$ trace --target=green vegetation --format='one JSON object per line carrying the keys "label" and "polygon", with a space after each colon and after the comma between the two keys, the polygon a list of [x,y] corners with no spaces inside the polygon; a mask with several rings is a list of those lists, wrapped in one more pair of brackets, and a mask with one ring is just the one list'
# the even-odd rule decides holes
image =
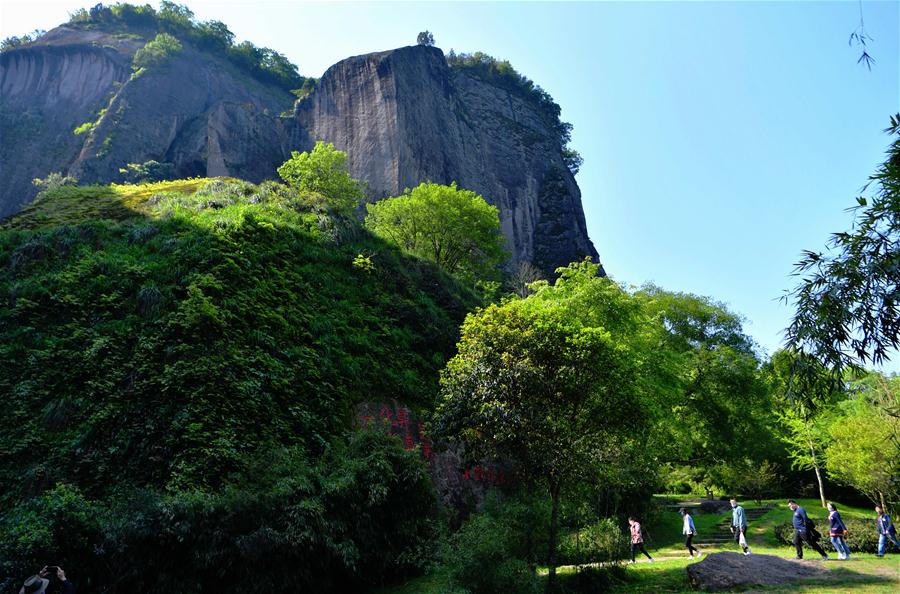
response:
{"label": "green vegetation", "polygon": [[135,53],[132,60],[132,70],[137,72],[143,69],[158,65],[164,63],[174,55],[183,49],[182,44],[174,37],[166,33],[160,33],[155,38],[148,42]]}
{"label": "green vegetation", "polygon": [[134,163],[127,164],[125,168],[120,168],[119,171],[125,178],[127,183],[153,183],[173,179],[175,176],[175,166],[171,163],[160,163],[154,160],[151,160],[140,164]]}
{"label": "green vegetation", "polygon": [[[873,188],[872,196],[858,196],[854,209],[854,221],[851,231],[835,233],[830,238],[827,253],[807,251],[796,267],[796,275],[803,277],[799,285],[785,297],[795,302],[796,312],[787,332],[789,349],[811,355],[839,377],[843,370],[869,362],[881,363],[900,348],[900,290],[896,281],[900,255],[898,244],[900,237],[900,114],[891,117],[891,126],[884,131],[893,137],[886,159],[866,185]],[[801,398],[814,399],[818,394],[800,394]]]}
{"label": "green vegetation", "polygon": [[287,91],[302,87],[306,79],[298,73],[297,67],[281,54],[269,48],[258,47],[247,41],[235,45],[233,33],[220,21],[197,22],[192,11],[186,6],[163,0],[158,11],[149,5],[133,5],[120,2],[110,6],[98,4],[89,9],[81,9],[71,14],[69,25],[81,28],[92,28],[129,33],[137,32],[148,38],[158,34],[170,35],[184,42],[189,42],[200,49],[221,55],[259,80],[273,84]]}
{"label": "green vegetation", "polygon": [[73,129],[73,134],[78,135],[87,134],[93,131],[96,126],[96,122],[85,122]]}
{"label": "green vegetation", "polygon": [[430,46],[434,46],[435,43],[434,38],[432,33],[426,30],[427,31],[420,32],[417,36],[417,44],[420,45]]}
{"label": "green vegetation", "polygon": [[367,205],[368,214],[365,224],[372,232],[414,254],[433,262],[446,272],[468,280],[495,278],[499,275],[499,267],[508,257],[500,230],[498,210],[474,192],[457,188],[455,182],[449,186],[424,182],[403,195]]}
{"label": "green vegetation", "polygon": [[20,37],[16,36],[11,36],[0,41],[0,52],[3,52],[25,46],[37,40],[47,32],[43,30],[36,30]]}
{"label": "green vegetation", "polygon": [[475,456],[511,460],[525,480],[544,486],[551,499],[548,558],[551,584],[555,576],[558,520],[562,491],[580,482],[601,480],[611,462],[642,420],[641,360],[646,359],[639,346],[643,319],[635,301],[609,280],[596,275],[600,266],[585,262],[567,268],[554,286],[544,285],[534,296],[489,307],[467,317],[456,356],[448,364],[441,378],[443,400],[437,412],[436,436],[460,439]]}
{"label": "green vegetation", "polygon": [[[731,495],[780,506],[752,517],[749,536],[755,551],[789,556],[789,514],[775,494],[796,498],[820,492],[820,500],[801,500],[823,528],[825,495],[838,499],[855,552],[874,548],[870,511],[852,506],[880,502],[896,516],[900,498],[900,378],[854,368],[868,356],[830,359],[809,334],[766,360],[744,330],[742,318],[711,298],[652,287],[623,288],[587,260],[561,268],[552,282],[523,265],[506,281],[512,292],[488,302],[470,289],[494,282],[503,257],[496,209],[468,190],[428,183],[369,207],[365,225],[353,216],[364,188],[347,170],[347,155],[320,141],[310,152],[297,153],[277,171],[286,183],[207,179],[147,182],[173,174],[167,163],[130,164],[121,171],[132,184],[79,186],[59,172],[37,181],[39,199],[0,226],[0,515],[0,589],[13,591],[26,575],[51,560],[72,567],[82,588],[108,592],[272,591],[490,592],[686,591],[680,517],[653,492]],[[896,241],[896,229],[867,213],[845,257],[876,249],[873,289],[885,308],[876,322],[864,314],[853,345],[887,346],[894,297],[880,284],[890,273],[878,234]],[[798,592],[893,591],[898,584],[889,564],[861,557],[834,568],[827,582],[801,584]],[[360,430],[355,421],[362,403],[408,405],[428,426],[420,449],[389,434],[388,424]],[[454,506],[438,507],[432,476],[444,487],[473,466],[506,474],[493,488],[441,496]],[[627,515],[640,516],[658,564],[624,569]],[[876,177],[881,189],[872,207],[883,216],[892,213],[896,170],[890,161]],[[701,536],[715,535],[726,516],[705,501],[694,519]],[[164,2],[165,22],[193,23],[188,10]],[[831,302],[814,313],[833,323]],[[108,583],[109,567],[120,567],[121,582]],[[839,269],[821,269],[835,283]],[[872,294],[854,294],[870,307]]]}
{"label": "green vegetation", "polygon": [[301,152],[293,151],[291,159],[278,168],[278,174],[309,206],[339,213],[348,214],[359,204],[363,197],[363,184],[350,176],[347,166],[347,153],[336,150],[333,144],[318,141],[311,152]]}
{"label": "green vegetation", "polygon": [[[180,591],[184,579],[195,589],[227,577],[229,592],[255,591],[262,566],[281,586],[328,591],[371,584],[423,567],[438,523],[430,480],[416,453],[406,452],[398,439],[384,435],[346,437],[355,403],[395,399],[428,410],[436,400],[438,370],[451,354],[462,316],[476,304],[474,295],[428,263],[407,257],[351,220],[314,211],[303,195],[281,184],[199,179],[136,185],[57,186],[0,228],[0,395],[5,413],[0,424],[0,530],[5,536],[0,553],[0,579],[17,580],[49,556],[73,567],[82,586],[105,584],[107,567],[129,565],[134,585],[159,579],[142,591]],[[298,569],[286,583],[281,567]],[[362,253],[372,266],[353,264]]]}

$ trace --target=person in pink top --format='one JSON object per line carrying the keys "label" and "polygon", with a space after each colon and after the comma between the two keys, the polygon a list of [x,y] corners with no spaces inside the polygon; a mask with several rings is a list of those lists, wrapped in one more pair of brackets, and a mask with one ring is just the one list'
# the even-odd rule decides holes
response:
{"label": "person in pink top", "polygon": [[639,549],[652,563],[653,559],[644,547],[641,525],[635,517],[629,517],[628,521],[630,526],[631,538],[631,562],[635,564],[635,554]]}

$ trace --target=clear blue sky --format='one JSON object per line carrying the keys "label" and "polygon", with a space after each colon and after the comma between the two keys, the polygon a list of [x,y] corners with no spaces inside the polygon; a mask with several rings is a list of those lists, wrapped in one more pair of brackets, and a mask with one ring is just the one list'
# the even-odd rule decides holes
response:
{"label": "clear blue sky", "polygon": [[[794,282],[789,274],[802,249],[820,249],[831,232],[847,229],[851,220],[845,211],[882,158],[889,139],[881,132],[900,107],[900,13],[897,2],[865,1],[862,8],[876,64],[871,72],[856,63],[860,50],[848,46],[848,36],[859,25],[859,2],[327,3],[186,1],[200,20],[221,19],[241,39],[277,49],[299,65],[302,74],[317,76],[343,57],[411,44],[420,30],[429,29],[443,50],[482,51],[504,58],[547,90],[563,108],[563,119],[574,124],[573,145],[586,160],[578,177],[591,236],[609,273],[620,282],[637,285],[650,281],[668,289],[712,296],[748,318],[747,330],[769,352],[777,348],[791,311],[776,300]],[[68,12],[91,2],[0,1],[0,38],[65,22]],[[900,369],[895,361],[885,369]]]}

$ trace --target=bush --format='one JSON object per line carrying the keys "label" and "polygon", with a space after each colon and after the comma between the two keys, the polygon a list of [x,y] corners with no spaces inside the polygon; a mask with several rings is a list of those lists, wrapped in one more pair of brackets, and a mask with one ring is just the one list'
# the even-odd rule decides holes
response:
{"label": "bush", "polygon": [[605,518],[569,534],[561,539],[558,555],[560,565],[595,563],[618,563],[627,557],[629,550],[629,539],[613,518]]}
{"label": "bush", "polygon": [[[877,553],[878,538],[874,521],[865,519],[844,518],[844,523],[849,532],[844,538],[851,552]],[[793,546],[794,529],[791,523],[785,522],[774,527],[775,536],[780,543]],[[828,525],[827,520],[816,520],[816,528],[822,535],[821,546],[827,551],[834,551],[828,532]]]}
{"label": "bush", "polygon": [[168,162],[161,163],[154,160],[150,160],[143,163],[128,163],[125,168],[120,168],[118,172],[125,177],[126,183],[136,184],[139,183],[153,183],[176,178],[175,164]]}
{"label": "bush", "polygon": [[166,33],[159,33],[155,38],[136,51],[132,60],[132,70],[136,72],[143,68],[145,68],[165,62],[169,57],[182,50],[183,46],[175,37]]}
{"label": "bush", "polygon": [[[338,444],[315,465],[309,464],[305,451],[295,448],[261,457],[219,493],[188,492],[166,495],[151,491],[135,492],[104,503],[86,500],[76,488],[62,485],[13,509],[0,520],[0,583],[14,586],[46,564],[60,564],[84,592],[103,586],[108,594],[123,592],[201,592],[244,593],[278,591],[344,592],[358,590],[422,568],[436,536],[435,499],[429,475],[416,451],[405,450],[398,438],[379,432],[355,433],[347,444]],[[109,567],[117,568],[114,582],[110,580]]]}
{"label": "bush", "polygon": [[472,516],[466,522],[451,538],[444,557],[454,581],[474,594],[493,594],[501,592],[537,593],[540,589],[539,582],[533,570],[524,559],[516,558],[514,551],[519,543],[519,534],[509,523],[484,512]]}

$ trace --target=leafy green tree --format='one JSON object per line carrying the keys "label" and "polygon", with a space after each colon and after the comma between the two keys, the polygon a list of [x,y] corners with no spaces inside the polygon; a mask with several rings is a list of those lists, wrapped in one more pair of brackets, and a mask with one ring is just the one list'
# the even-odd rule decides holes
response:
{"label": "leafy green tree", "polygon": [[163,63],[174,54],[181,51],[183,47],[180,41],[168,33],[159,33],[154,39],[148,42],[135,53],[132,60],[132,69],[137,72],[140,69]]}
{"label": "leafy green tree", "polygon": [[335,148],[333,144],[318,141],[312,151],[300,153],[293,150],[291,159],[278,168],[277,172],[290,187],[315,203],[334,211],[347,213],[357,206],[364,195],[362,183],[350,176],[347,165],[347,154]]}
{"label": "leafy green tree", "polygon": [[516,462],[520,476],[546,487],[551,503],[548,561],[551,588],[555,580],[560,501],[564,490],[592,475],[592,469],[610,463],[630,433],[637,428],[646,414],[641,404],[641,364],[648,358],[636,349],[633,337],[641,333],[641,326],[647,322],[635,300],[609,280],[597,276],[599,266],[588,263],[570,265],[553,287],[545,283],[534,296],[488,307],[468,316],[462,328],[457,355],[447,364],[441,379],[443,400],[438,409],[435,422],[437,436],[460,439],[473,457],[492,457]]}
{"label": "leafy green tree", "polygon": [[402,195],[367,205],[366,226],[376,234],[423,258],[430,260],[448,273],[463,277],[492,278],[498,275],[500,266],[507,258],[500,227],[497,208],[487,203],[480,195],[468,190],[458,189],[455,182],[449,186],[425,182]]}
{"label": "leafy green tree", "polygon": [[734,489],[727,466],[741,467],[748,457],[758,462],[777,457],[782,449],[774,439],[767,439],[775,422],[769,410],[771,405],[751,338],[744,332],[741,318],[710,298],[690,294],[669,292],[651,285],[644,288],[637,294],[650,314],[660,321],[664,329],[658,347],[664,359],[677,377],[677,386],[671,399],[665,404],[668,421],[660,426],[661,456],[670,463],[689,467],[697,483]]}
{"label": "leafy green tree", "polygon": [[[827,428],[829,409],[841,398],[841,390],[829,391],[826,401],[819,398],[820,405],[828,403],[828,406],[811,407],[807,398],[798,397],[798,394],[808,392],[801,383],[811,380],[823,385],[830,385],[827,370],[819,365],[817,374],[812,376],[812,367],[806,373],[795,375],[795,370],[801,365],[815,366],[817,362],[804,355],[781,350],[773,355],[767,367],[774,396],[777,402],[776,415],[783,429],[780,433],[780,438],[788,447],[788,454],[793,469],[813,470],[816,476],[822,507],[826,507],[826,499],[823,475],[824,449],[829,439]],[[824,388],[817,387],[812,390],[825,394]],[[806,361],[799,364],[797,359]]]}
{"label": "leafy green tree", "polygon": [[870,178],[867,186],[875,188],[872,197],[858,197],[851,231],[832,234],[826,252],[806,251],[796,267],[795,274],[803,277],[799,285],[784,298],[795,302],[796,312],[786,332],[788,349],[812,355],[833,371],[835,380],[840,381],[843,369],[870,362],[878,364],[886,360],[900,345],[900,285],[897,281],[900,268],[900,114],[891,117],[891,126],[885,131],[894,137],[885,161]]}
{"label": "leafy green tree", "polygon": [[871,372],[862,380],[854,385],[855,397],[840,403],[826,428],[830,439],[825,449],[829,476],[838,482],[852,486],[874,501],[885,507],[900,505],[900,414],[900,377],[887,378],[877,372]]}
{"label": "leafy green tree", "polygon": [[427,46],[434,46],[435,42],[432,33],[426,30],[427,31],[420,32],[417,37],[417,44]]}

